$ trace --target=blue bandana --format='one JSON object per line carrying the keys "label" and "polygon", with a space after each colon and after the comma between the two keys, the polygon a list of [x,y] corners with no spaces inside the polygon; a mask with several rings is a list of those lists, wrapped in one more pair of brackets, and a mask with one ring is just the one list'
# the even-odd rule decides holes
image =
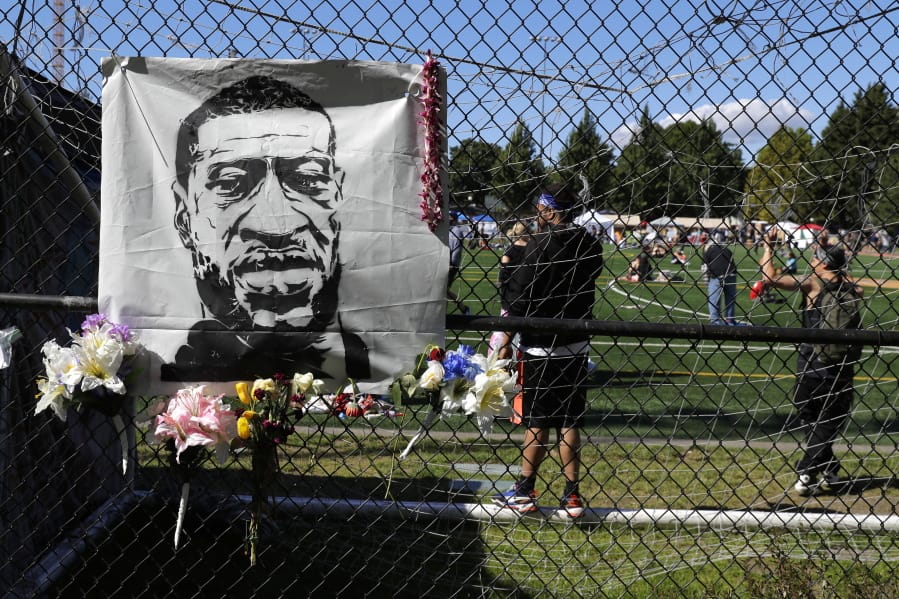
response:
{"label": "blue bandana", "polygon": [[555,198],[556,197],[546,193],[542,193],[539,198],[537,204],[545,206],[554,210],[565,210],[566,208],[561,205]]}

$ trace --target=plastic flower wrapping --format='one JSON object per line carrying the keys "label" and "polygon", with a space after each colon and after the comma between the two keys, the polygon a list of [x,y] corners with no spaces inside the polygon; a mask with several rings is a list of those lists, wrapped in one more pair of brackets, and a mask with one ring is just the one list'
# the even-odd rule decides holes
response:
{"label": "plastic flower wrapping", "polygon": [[79,332],[70,332],[71,342],[70,346],[61,346],[54,340],[46,342],[42,348],[45,374],[37,381],[39,392],[35,415],[49,408],[64,422],[68,407],[84,404],[110,415],[116,414],[120,409],[126,392],[125,375],[130,369],[131,358],[137,354],[140,347],[127,325],[112,322],[103,314],[92,314],[85,319]]}

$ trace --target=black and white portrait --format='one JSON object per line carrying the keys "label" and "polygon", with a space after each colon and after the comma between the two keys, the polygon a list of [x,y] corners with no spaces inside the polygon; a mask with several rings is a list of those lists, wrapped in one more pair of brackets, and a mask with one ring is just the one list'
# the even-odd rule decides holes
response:
{"label": "black and white portrait", "polygon": [[[135,328],[152,351],[160,383],[224,382],[270,376],[275,372],[311,372],[324,379],[386,382],[443,329],[442,275],[427,263],[445,257],[445,245],[422,224],[417,214],[420,164],[415,98],[416,66],[378,63],[289,63],[285,61],[212,61],[165,59],[131,59],[110,69],[104,92],[104,177],[101,235],[101,308]],[[159,98],[160,86],[173,98]]]}

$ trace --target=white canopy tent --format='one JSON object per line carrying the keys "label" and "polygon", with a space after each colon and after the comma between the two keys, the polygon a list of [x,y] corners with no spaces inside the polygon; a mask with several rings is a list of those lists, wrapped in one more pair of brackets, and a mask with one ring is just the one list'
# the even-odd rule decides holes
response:
{"label": "white canopy tent", "polygon": [[593,236],[606,241],[615,239],[614,232],[614,226],[619,217],[614,214],[603,214],[593,210],[588,210],[578,216],[574,220],[575,224],[583,227]]}

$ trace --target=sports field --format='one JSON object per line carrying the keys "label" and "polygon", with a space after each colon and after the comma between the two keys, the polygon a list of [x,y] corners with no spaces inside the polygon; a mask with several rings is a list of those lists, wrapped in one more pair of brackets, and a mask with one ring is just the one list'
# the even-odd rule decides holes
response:
{"label": "sports field", "polygon": [[[794,380],[796,344],[649,338],[594,338],[592,359],[598,367],[593,375],[588,426],[599,436],[702,438],[772,442],[790,430],[790,393]],[[655,269],[669,271],[677,281],[635,283],[619,280],[639,249],[621,249],[606,245],[606,268],[597,282],[596,319],[669,323],[708,323],[707,303],[700,256],[688,245],[688,265],[682,269],[665,258],[655,258]],[[855,373],[857,401],[846,436],[861,436],[872,441],[899,430],[895,407],[897,380],[896,347],[867,348]],[[736,245],[734,252],[739,271],[737,318],[746,324],[798,328],[800,294],[775,292],[775,302],[751,301],[748,288],[759,279],[759,253]],[[896,257],[860,254],[852,261],[852,274],[865,284],[864,327],[893,330],[897,322],[895,268],[899,263]],[[475,314],[498,315],[499,307],[495,282],[499,250],[480,250],[470,252],[455,290]],[[470,331],[448,332],[447,345],[456,343],[483,344],[484,334]],[[805,262],[800,257],[800,274]]]}

